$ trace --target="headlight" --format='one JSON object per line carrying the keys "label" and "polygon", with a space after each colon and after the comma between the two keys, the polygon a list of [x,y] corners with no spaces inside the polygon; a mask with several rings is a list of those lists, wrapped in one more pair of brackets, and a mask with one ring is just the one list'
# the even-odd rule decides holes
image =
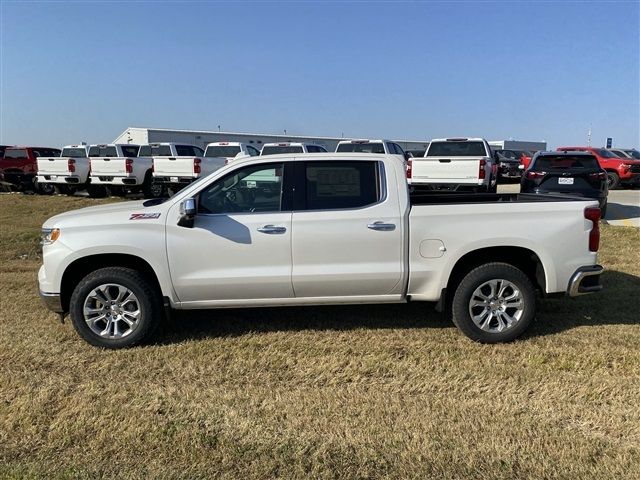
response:
{"label": "headlight", "polygon": [[60,234],[60,229],[56,228],[43,228],[41,231],[41,245],[49,245],[55,242],[59,238]]}
{"label": "headlight", "polygon": [[625,170],[629,170],[631,167],[631,165],[630,164],[626,164],[624,163],[620,165],[621,168]]}

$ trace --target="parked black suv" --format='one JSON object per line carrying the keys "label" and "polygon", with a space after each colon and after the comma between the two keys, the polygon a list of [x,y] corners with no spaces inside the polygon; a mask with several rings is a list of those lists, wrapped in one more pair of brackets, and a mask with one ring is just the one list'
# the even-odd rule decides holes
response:
{"label": "parked black suv", "polygon": [[607,182],[607,174],[600,166],[595,156],[586,152],[569,151],[555,152],[549,151],[535,154],[528,169],[524,172],[521,182],[521,193],[548,194],[564,194],[591,198],[599,202],[601,211],[601,218],[605,217],[608,191]]}

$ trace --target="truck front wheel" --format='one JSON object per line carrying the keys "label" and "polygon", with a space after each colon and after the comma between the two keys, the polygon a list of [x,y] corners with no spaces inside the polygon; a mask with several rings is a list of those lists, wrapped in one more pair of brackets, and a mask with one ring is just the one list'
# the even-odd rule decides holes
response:
{"label": "truck front wheel", "polygon": [[473,340],[482,343],[498,343],[512,341],[523,333],[531,323],[535,316],[536,300],[534,287],[527,275],[512,265],[504,263],[488,263],[471,270],[461,281],[455,291],[452,307],[454,324],[467,336]]}
{"label": "truck front wheel", "polygon": [[112,349],[129,347],[148,339],[158,324],[162,314],[160,294],[149,279],[138,271],[122,267],[110,267],[97,270],[89,274],[80,281],[74,290],[70,300],[70,314],[73,325],[78,334],[91,345]]}

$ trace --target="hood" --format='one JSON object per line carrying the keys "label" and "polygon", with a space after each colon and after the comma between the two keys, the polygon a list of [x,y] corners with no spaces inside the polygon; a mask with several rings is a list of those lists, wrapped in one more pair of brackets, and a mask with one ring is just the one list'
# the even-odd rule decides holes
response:
{"label": "hood", "polygon": [[84,208],[70,211],[59,214],[50,218],[44,222],[43,228],[57,228],[65,226],[79,226],[102,225],[112,223],[119,223],[131,220],[132,214],[159,214],[154,219],[154,215],[148,215],[135,218],[147,221],[157,221],[163,217],[166,209],[166,202],[161,204],[146,207],[143,205],[145,201],[131,201]]}

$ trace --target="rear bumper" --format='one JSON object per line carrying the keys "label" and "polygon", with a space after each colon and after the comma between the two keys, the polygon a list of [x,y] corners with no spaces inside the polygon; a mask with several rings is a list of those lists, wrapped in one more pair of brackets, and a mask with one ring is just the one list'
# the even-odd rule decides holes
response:
{"label": "rear bumper", "polygon": [[91,176],[91,184],[107,185],[130,186],[137,186],[142,185],[143,182],[139,181],[140,180],[133,176],[119,176],[104,174],[97,174]]}
{"label": "rear bumper", "polygon": [[61,184],[78,185],[86,183],[88,177],[77,175],[72,175],[44,174],[40,173],[38,176],[38,183],[50,183]]}
{"label": "rear bumper", "polygon": [[171,184],[180,184],[185,185],[190,183],[197,179],[196,177],[190,177],[178,176],[176,177],[172,176],[154,176],[154,180],[156,183]]}
{"label": "rear bumper", "polygon": [[600,282],[600,276],[605,269],[599,265],[591,265],[578,268],[571,278],[567,288],[567,295],[573,297],[598,292],[604,288]]}

